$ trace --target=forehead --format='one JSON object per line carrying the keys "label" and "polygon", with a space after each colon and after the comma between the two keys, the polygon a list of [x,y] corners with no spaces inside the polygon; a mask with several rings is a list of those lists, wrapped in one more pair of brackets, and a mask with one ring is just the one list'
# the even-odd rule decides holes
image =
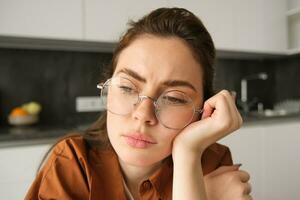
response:
{"label": "forehead", "polygon": [[194,57],[191,50],[184,41],[176,37],[159,37],[151,35],[145,35],[136,39],[120,53],[115,72],[117,72],[123,68],[128,68],[136,72],[150,82],[157,84],[166,80],[174,79],[175,80],[183,80],[188,81],[201,91],[202,89],[202,73],[201,66]]}

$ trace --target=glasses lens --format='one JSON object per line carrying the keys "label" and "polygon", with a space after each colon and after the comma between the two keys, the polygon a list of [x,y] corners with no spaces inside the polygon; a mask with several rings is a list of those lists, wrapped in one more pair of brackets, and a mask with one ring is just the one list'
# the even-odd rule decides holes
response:
{"label": "glasses lens", "polygon": [[[163,93],[157,100],[156,103],[156,115],[160,123],[164,125],[165,127],[173,129],[181,129],[188,125],[192,121],[195,112],[195,108],[192,99],[184,93],[179,91],[174,90]],[[135,106],[139,101],[139,94],[137,89],[133,83],[129,80],[125,78],[121,77],[113,77],[107,82],[103,86],[101,93],[101,99],[103,104],[109,112],[120,115],[128,115],[134,110]]]}
{"label": "glasses lens", "polygon": [[169,128],[176,129],[181,129],[183,128],[190,123],[193,118],[194,114],[194,105],[191,99],[187,95],[182,92],[178,91],[169,91],[169,92],[162,94],[157,101],[157,107],[156,114],[160,122],[165,126]]}
{"label": "glasses lens", "polygon": [[125,78],[118,77],[114,77],[106,84],[104,86],[101,93],[101,97],[104,105],[106,105],[107,110],[113,113],[121,115],[126,115],[132,112],[134,105],[138,100],[138,94],[137,90],[135,86],[132,82]]}

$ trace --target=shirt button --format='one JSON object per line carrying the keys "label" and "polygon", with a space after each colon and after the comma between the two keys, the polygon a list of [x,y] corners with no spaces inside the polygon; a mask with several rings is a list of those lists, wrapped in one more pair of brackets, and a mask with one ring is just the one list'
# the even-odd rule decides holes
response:
{"label": "shirt button", "polygon": [[144,181],[142,185],[143,185],[144,190],[148,190],[152,188],[152,185],[150,181],[148,180],[146,181]]}

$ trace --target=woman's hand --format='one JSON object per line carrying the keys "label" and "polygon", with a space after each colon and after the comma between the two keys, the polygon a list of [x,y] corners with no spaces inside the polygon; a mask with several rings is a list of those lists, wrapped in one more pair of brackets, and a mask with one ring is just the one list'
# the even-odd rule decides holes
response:
{"label": "woman's hand", "polygon": [[207,198],[209,200],[251,200],[252,198],[250,195],[251,190],[251,186],[248,182],[250,178],[249,174],[245,171],[239,169],[239,165],[234,165],[232,166],[222,166],[210,173],[204,176],[204,181],[206,190]]}
{"label": "woman's hand", "polygon": [[[240,127],[242,123],[242,119],[235,105],[233,98],[228,91],[223,90],[209,99],[204,103],[203,110],[202,119],[192,123],[180,132],[173,141],[172,154],[174,164],[173,187],[173,199],[200,199],[207,200],[207,198],[201,163],[201,155],[208,146],[232,132]],[[217,183],[216,179],[207,179],[211,186]]]}
{"label": "woman's hand", "polygon": [[218,93],[204,102],[203,111],[202,117],[200,121],[196,121],[192,123],[184,129],[181,132],[174,140],[173,145],[172,154],[173,158],[180,154],[181,155],[192,155],[199,156],[208,146],[232,132],[239,128],[242,124],[242,119],[235,105],[234,99],[228,91],[224,90]]}

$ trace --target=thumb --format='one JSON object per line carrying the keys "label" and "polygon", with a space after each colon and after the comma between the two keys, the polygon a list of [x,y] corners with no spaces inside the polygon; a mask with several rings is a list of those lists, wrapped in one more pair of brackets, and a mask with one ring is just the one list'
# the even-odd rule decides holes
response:
{"label": "thumb", "polygon": [[206,101],[204,104],[203,108],[203,112],[201,118],[201,119],[205,119],[211,116],[214,110],[214,106],[212,105],[210,105],[209,101]]}
{"label": "thumb", "polygon": [[232,171],[235,171],[239,169],[239,167],[243,164],[233,164],[235,165],[227,166],[222,166],[220,167],[208,174],[210,176],[216,176],[221,174],[224,173]]}

